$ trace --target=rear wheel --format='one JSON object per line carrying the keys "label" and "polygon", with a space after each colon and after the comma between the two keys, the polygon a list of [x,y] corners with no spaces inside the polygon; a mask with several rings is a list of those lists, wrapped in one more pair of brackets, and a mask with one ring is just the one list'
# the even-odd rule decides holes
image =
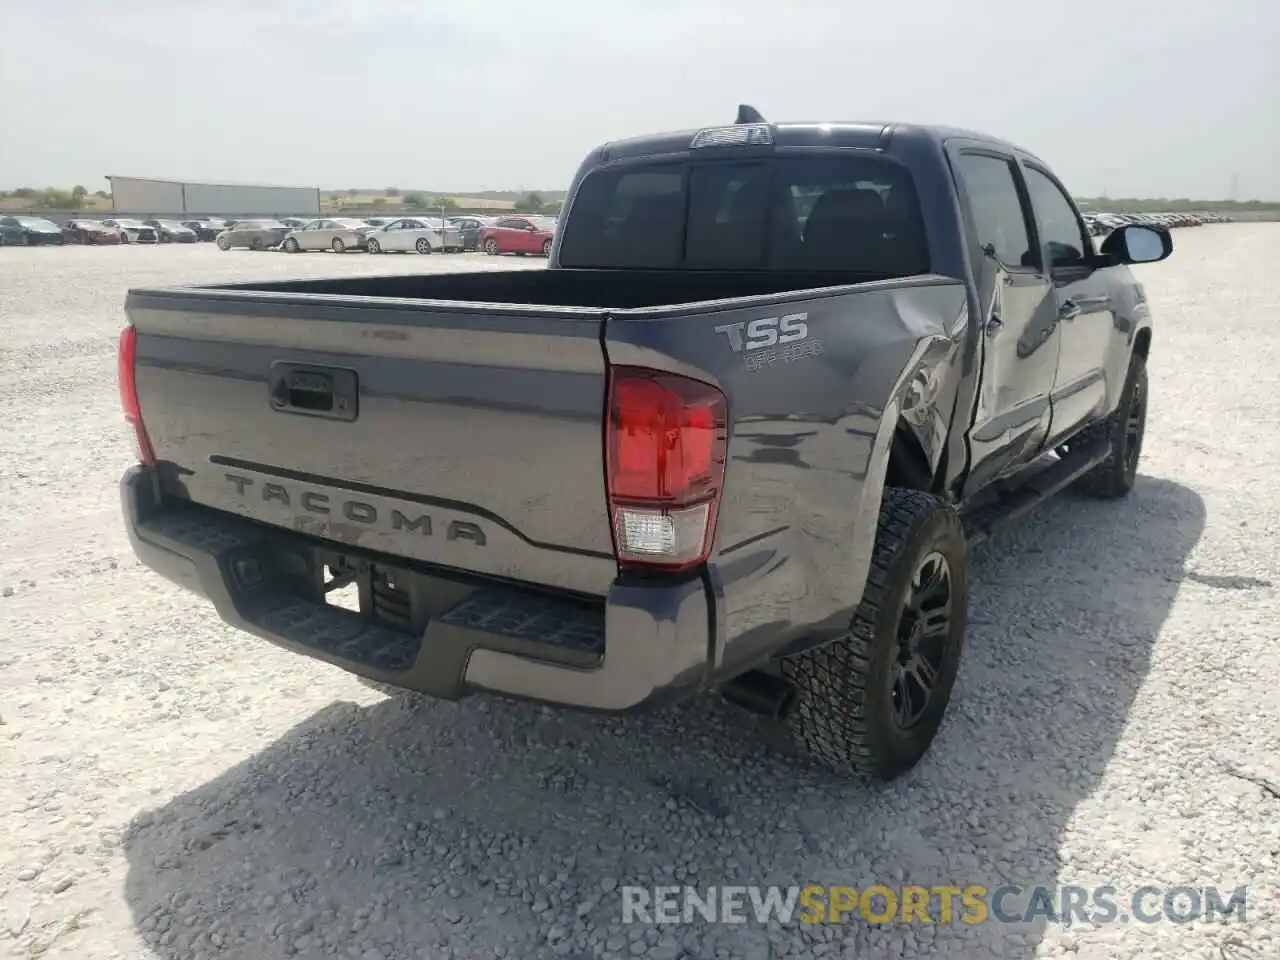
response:
{"label": "rear wheel", "polygon": [[283,242],[283,249],[288,253],[297,253],[300,249],[299,244],[296,238],[290,237]]}
{"label": "rear wheel", "polygon": [[345,253],[346,249],[345,242],[339,237],[335,237],[331,245],[334,253],[340,254]]}
{"label": "rear wheel", "polygon": [[251,242],[251,249],[255,251],[261,251],[265,249],[265,243],[261,237],[255,237]]}
{"label": "rear wheel", "polygon": [[1144,356],[1135,353],[1131,360],[1119,406],[1110,416],[1087,428],[1068,445],[1085,447],[1106,442],[1108,457],[1078,481],[1077,488],[1087,495],[1101,499],[1118,499],[1128,494],[1134,486],[1143,443],[1148,402],[1148,381]]}
{"label": "rear wheel", "polygon": [[415,244],[415,248],[419,254],[431,254],[433,250],[428,240],[424,237],[418,239]]}
{"label": "rear wheel", "polygon": [[545,257],[550,257],[552,246],[552,240],[546,240],[542,245],[541,254]]}
{"label": "rear wheel", "polygon": [[864,593],[846,636],[783,661],[783,674],[797,687],[797,700],[787,720],[794,740],[806,753],[838,772],[853,772],[887,781],[908,771],[924,756],[939,730],[959,668],[967,615],[967,554],[964,534],[956,510],[936,497],[911,489],[887,488],[882,502],[873,556]]}
{"label": "rear wheel", "polygon": [[490,238],[484,242],[484,249],[485,253],[491,256],[495,256],[499,254],[499,245],[496,239]]}

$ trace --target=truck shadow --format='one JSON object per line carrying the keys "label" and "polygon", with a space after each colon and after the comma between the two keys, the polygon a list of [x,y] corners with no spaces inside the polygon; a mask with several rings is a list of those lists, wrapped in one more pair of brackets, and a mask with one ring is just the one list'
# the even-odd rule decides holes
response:
{"label": "truck shadow", "polygon": [[[263,960],[289,956],[418,957],[450,956],[711,958],[722,945],[733,957],[862,956],[1028,956],[1051,929],[1048,921],[871,926],[854,914],[838,927],[773,929],[757,924],[621,924],[621,885],[903,884],[1049,887],[1080,882],[1059,852],[1074,811],[1100,785],[1205,522],[1203,501],[1185,486],[1143,475],[1127,502],[1101,503],[1060,496],[974,552],[970,635],[952,713],[932,751],[916,771],[887,787],[837,779],[762,744],[756,722],[709,697],[639,718],[595,717],[479,697],[456,704],[396,700],[328,706],[243,764],[157,810],[141,814],[127,836],[127,896],[139,933],[159,957],[219,956]],[[187,916],[217,919],[186,927]]]}

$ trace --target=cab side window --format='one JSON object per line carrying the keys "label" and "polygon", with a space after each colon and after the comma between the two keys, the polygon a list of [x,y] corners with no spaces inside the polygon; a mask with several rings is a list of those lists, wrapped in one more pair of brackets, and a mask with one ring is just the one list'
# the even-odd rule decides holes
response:
{"label": "cab side window", "polygon": [[1091,247],[1072,202],[1054,180],[1035,167],[1024,166],[1026,183],[1041,233],[1042,241],[1049,250],[1051,266],[1056,267],[1077,265],[1083,262]]}
{"label": "cab side window", "polygon": [[1028,226],[1011,161],[1003,158],[982,154],[962,154],[958,164],[959,177],[969,200],[979,243],[1006,267],[1018,269],[1038,267],[1039,259],[1032,250]]}

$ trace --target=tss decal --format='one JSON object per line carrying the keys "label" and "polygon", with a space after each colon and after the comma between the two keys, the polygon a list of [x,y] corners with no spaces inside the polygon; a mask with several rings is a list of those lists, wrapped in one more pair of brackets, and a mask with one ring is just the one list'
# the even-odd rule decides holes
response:
{"label": "tss decal", "polygon": [[810,339],[806,312],[762,318],[715,326],[714,331],[727,337],[732,351],[743,356],[744,363],[748,371],[755,372],[782,363],[787,363],[821,354],[824,350],[822,342],[816,338]]}
{"label": "tss decal", "polygon": [[808,338],[807,312],[786,315],[779,317],[767,317],[716,326],[713,331],[727,336],[732,350],[736,353],[747,352],[800,341]]}

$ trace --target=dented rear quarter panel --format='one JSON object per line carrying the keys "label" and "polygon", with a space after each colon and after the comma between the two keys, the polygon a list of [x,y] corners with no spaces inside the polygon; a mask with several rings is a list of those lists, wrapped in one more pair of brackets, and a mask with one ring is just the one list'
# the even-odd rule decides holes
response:
{"label": "dented rear quarter panel", "polygon": [[[843,631],[862,593],[870,563],[885,472],[895,428],[901,422],[914,433],[935,468],[942,457],[962,378],[961,360],[968,331],[968,295],[965,283],[939,275],[756,298],[746,306],[729,301],[679,307],[679,323],[664,309],[621,311],[607,318],[604,348],[610,363],[649,366],[714,382],[727,396],[730,419],[724,495],[708,577],[713,599],[713,674],[730,676],[797,638],[819,642]],[[791,331],[788,342],[764,345],[778,328]]]}

